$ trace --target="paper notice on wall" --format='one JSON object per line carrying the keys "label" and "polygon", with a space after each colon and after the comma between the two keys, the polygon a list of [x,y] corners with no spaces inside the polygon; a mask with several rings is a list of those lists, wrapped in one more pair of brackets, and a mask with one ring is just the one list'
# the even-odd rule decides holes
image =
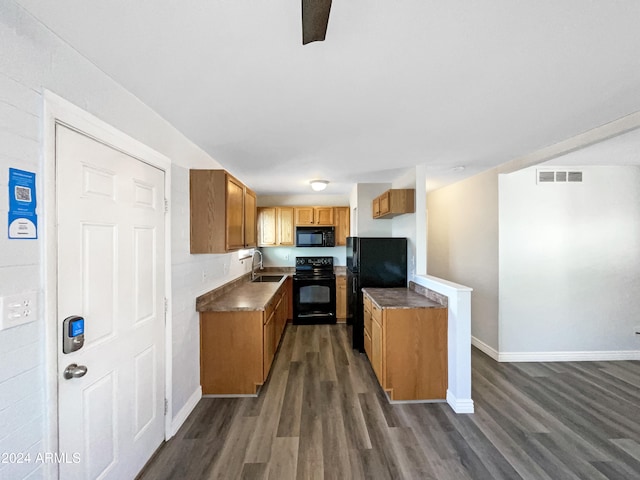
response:
{"label": "paper notice on wall", "polygon": [[9,201],[8,224],[8,239],[37,239],[36,191],[35,177],[35,173],[9,168]]}

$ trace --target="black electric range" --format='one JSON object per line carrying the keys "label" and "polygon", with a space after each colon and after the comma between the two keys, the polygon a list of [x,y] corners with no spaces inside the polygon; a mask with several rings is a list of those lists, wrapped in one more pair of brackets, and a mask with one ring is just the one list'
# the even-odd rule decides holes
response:
{"label": "black electric range", "polygon": [[333,257],[322,256],[324,257],[296,257],[295,273],[293,277],[293,323],[298,325],[309,324],[323,324],[336,323],[336,288],[335,275],[333,269]]}

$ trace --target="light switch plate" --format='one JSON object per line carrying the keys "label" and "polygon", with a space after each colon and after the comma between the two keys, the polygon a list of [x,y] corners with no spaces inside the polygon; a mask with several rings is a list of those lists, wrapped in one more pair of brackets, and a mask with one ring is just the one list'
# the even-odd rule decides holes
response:
{"label": "light switch plate", "polygon": [[0,297],[0,311],[2,316],[0,318],[0,330],[3,330],[31,322],[36,320],[37,308],[37,292],[32,291],[3,297]]}

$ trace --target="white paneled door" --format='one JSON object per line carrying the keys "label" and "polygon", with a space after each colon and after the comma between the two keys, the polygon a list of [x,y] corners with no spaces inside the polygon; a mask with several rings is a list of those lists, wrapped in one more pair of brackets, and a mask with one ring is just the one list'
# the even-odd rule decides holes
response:
{"label": "white paneled door", "polygon": [[[164,172],[150,165],[64,126],[56,125],[56,172],[58,239],[58,324],[60,343],[58,357],[59,443],[60,479],[133,479],[164,438],[164,341],[165,217]],[[64,354],[62,346],[63,320],[71,315],[84,317],[85,344],[80,350]],[[68,371],[75,376],[65,379],[64,370],[74,363],[79,366]]]}

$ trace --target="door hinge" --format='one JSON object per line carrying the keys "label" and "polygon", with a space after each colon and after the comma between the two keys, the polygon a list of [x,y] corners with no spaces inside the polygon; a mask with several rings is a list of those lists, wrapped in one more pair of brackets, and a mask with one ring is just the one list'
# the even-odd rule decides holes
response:
{"label": "door hinge", "polygon": [[167,198],[165,198],[164,201],[164,209],[165,213],[168,213],[169,211],[169,202]]}
{"label": "door hinge", "polygon": [[168,300],[165,296],[164,301],[164,322],[166,326],[166,324],[168,313]]}
{"label": "door hinge", "polygon": [[165,398],[164,401],[164,415],[166,416],[168,413],[168,399]]}

